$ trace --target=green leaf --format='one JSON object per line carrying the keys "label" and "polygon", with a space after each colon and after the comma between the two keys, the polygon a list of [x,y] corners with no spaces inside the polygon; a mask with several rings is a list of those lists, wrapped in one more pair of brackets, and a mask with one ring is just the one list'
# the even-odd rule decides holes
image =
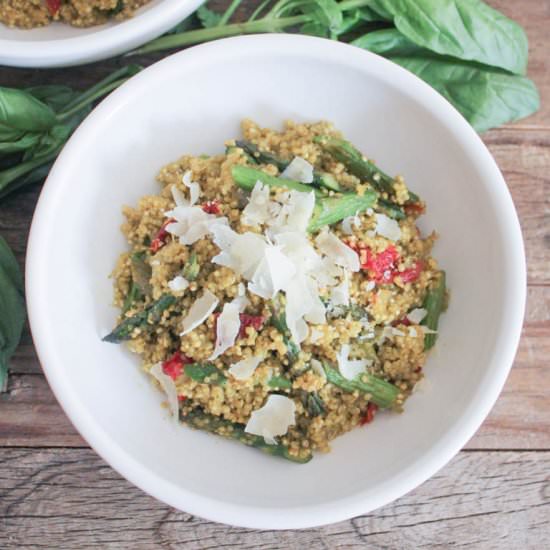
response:
{"label": "green leaf", "polygon": [[24,89],[27,92],[37,99],[50,107],[56,112],[63,110],[69,102],[73,101],[80,93],[67,86],[59,85],[43,85]]}
{"label": "green leaf", "polygon": [[324,38],[328,37],[330,33],[326,26],[318,22],[309,22],[305,24],[300,28],[300,33],[305,35],[316,36]]}
{"label": "green leaf", "polygon": [[416,44],[440,54],[502,68],[516,74],[525,74],[527,64],[528,46],[527,38],[521,26],[506,17],[480,0],[373,0],[374,9],[391,15],[395,25],[400,32]]}
{"label": "green leaf", "polygon": [[25,133],[20,138],[13,141],[6,141],[4,142],[0,141],[0,154],[8,154],[12,153],[23,152],[31,148],[37,144],[40,140],[42,134],[38,133]]}
{"label": "green leaf", "polygon": [[[31,168],[21,175],[13,177],[9,182],[2,187],[0,185],[0,199],[1,199],[22,187],[41,181],[45,180],[52,166],[53,162],[50,160],[32,168]],[[4,174],[3,170],[0,174],[0,180]]]}
{"label": "green leaf", "polygon": [[196,12],[197,15],[203,26],[203,27],[208,28],[216,27],[221,19],[222,15],[211,10],[204,5],[201,5]]}
{"label": "green leaf", "polygon": [[343,19],[342,12],[338,4],[335,0],[314,0],[314,1],[306,3],[302,8],[303,13],[315,14],[318,26],[323,26],[331,33],[338,33],[343,23]]}
{"label": "green leaf", "polygon": [[532,81],[524,77],[507,74],[497,70],[469,63],[434,57],[430,58],[397,56],[390,59],[417,75],[438,91],[455,106],[477,131],[481,132],[493,127],[528,116],[538,110],[540,101],[536,87]]}
{"label": "green leaf", "polygon": [[56,124],[55,112],[47,105],[38,100],[30,94],[21,90],[10,88],[0,87],[0,141],[14,141],[21,138],[27,132],[43,132],[48,130]]}
{"label": "green leaf", "polygon": [[25,318],[25,311],[23,295],[23,279],[16,260],[12,252],[4,239],[0,236],[0,391],[4,387],[8,369],[8,362],[15,350],[20,340]]}
{"label": "green leaf", "polygon": [[383,29],[370,32],[352,41],[352,45],[368,50],[379,55],[390,56],[429,55],[429,50],[422,48],[411,41],[402,34],[395,28]]}
{"label": "green leaf", "polygon": [[200,363],[185,364],[184,371],[187,376],[196,382],[203,383],[208,379],[208,382],[212,384],[224,385],[227,379],[221,371],[212,364],[208,363],[201,364]]}

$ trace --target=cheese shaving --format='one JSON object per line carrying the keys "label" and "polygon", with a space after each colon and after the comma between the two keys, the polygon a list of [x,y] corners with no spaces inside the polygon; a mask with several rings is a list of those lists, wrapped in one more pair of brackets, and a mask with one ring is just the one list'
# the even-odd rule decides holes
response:
{"label": "cheese shaving", "polygon": [[372,361],[367,359],[355,360],[349,360],[350,346],[347,344],[343,344],[337,355],[337,359],[339,371],[346,379],[351,380],[355,379],[358,376],[366,371],[367,366],[372,365]]}
{"label": "cheese shaving", "polygon": [[326,374],[321,362],[319,360],[315,359],[311,359],[310,364],[313,372],[319,376],[324,380],[326,380]]}
{"label": "cheese shaving", "polygon": [[347,270],[344,270],[344,276],[341,284],[332,288],[330,301],[332,306],[350,306],[349,281],[349,275]]}
{"label": "cheese shaving", "polygon": [[283,178],[294,180],[307,184],[313,182],[313,173],[314,169],[312,165],[300,156],[296,156],[288,165],[281,174],[282,179]]}
{"label": "cheese shaving", "polygon": [[189,189],[190,193],[190,204],[191,206],[195,205],[199,198],[201,193],[201,189],[199,184],[192,181],[192,172],[189,170],[183,174],[182,180],[185,186]]}
{"label": "cheese shaving", "polygon": [[171,377],[165,374],[162,369],[162,363],[158,362],[148,371],[159,383],[167,398],[167,402],[173,417],[178,418],[179,405],[176,385]]}
{"label": "cheese shaving", "polygon": [[380,235],[390,240],[394,241],[398,241],[401,237],[401,230],[399,225],[397,221],[390,218],[384,214],[375,214],[376,222],[375,232]]}
{"label": "cheese shaving", "polygon": [[228,371],[235,379],[240,380],[246,380],[250,378],[254,373],[256,369],[263,360],[263,356],[252,356],[231,365]]}
{"label": "cheese shaving", "polygon": [[214,352],[208,359],[213,360],[218,357],[234,344],[239,332],[241,323],[239,314],[240,312],[239,303],[231,302],[225,304],[221,313],[217,318],[216,327],[216,342]]}
{"label": "cheese shaving", "polygon": [[315,241],[319,250],[328,257],[336,264],[348,269],[353,272],[359,271],[360,265],[358,254],[339,239],[336,235],[325,229],[317,237]]}
{"label": "cheese shaving", "polygon": [[245,428],[245,432],[264,437],[265,442],[272,445],[277,444],[275,437],[285,435],[288,431],[289,426],[296,424],[295,418],[296,406],[293,400],[283,395],[270,394],[267,399],[266,403],[260,408],[252,412],[249,420]]}
{"label": "cheese shaving", "polygon": [[173,277],[175,278],[168,282],[168,287],[174,292],[179,292],[183,291],[189,286],[189,282],[182,276],[178,275],[179,276]]}
{"label": "cheese shaving", "polygon": [[418,324],[425,318],[427,314],[427,310],[423,308],[416,308],[409,312],[406,317],[413,324],[419,325]]}
{"label": "cheese shaving", "polygon": [[183,331],[180,335],[182,336],[190,332],[205,321],[212,313],[218,304],[218,300],[215,295],[206,289],[203,295],[193,303],[182,323],[183,327]]}

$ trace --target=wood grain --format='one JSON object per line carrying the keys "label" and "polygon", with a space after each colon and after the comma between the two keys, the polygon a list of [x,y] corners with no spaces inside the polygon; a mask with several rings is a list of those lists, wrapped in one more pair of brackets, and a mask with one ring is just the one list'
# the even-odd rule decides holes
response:
{"label": "wood grain", "polygon": [[544,548],[550,546],[550,479],[550,452],[513,452],[461,453],[442,471],[411,493],[373,513],[328,526],[300,531],[258,531],[215,524],[165,506],[126,482],[90,450],[68,450],[0,449],[0,515],[3,519],[0,531],[0,547],[73,549],[102,548],[130,548],[134,550],[183,547],[187,550],[211,550],[221,548],[268,549],[402,549],[471,547],[488,550]]}

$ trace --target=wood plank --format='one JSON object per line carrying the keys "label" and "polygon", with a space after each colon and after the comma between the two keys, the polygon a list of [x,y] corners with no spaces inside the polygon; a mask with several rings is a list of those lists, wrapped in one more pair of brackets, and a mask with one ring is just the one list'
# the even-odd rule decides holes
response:
{"label": "wood plank", "polygon": [[503,174],[512,195],[522,228],[526,251],[529,284],[550,284],[550,201],[550,131],[535,130],[525,131],[506,129],[498,129],[486,133],[483,138],[494,157]]}
{"label": "wood plank", "polygon": [[[550,287],[531,287],[529,291],[525,326],[515,363],[504,389],[491,414],[467,446],[473,449],[550,449],[550,371],[547,367],[550,354]],[[57,403],[43,376],[34,374],[15,374],[10,377],[8,392],[0,395],[1,410],[0,423],[0,446],[78,446],[85,445]]]}
{"label": "wood plank", "polygon": [[550,5],[548,0],[523,0],[519,2],[514,0],[486,0],[488,4],[500,11],[520,24],[526,32],[529,40],[529,62],[527,74],[536,84],[539,90],[541,102],[541,108],[539,112],[510,126],[523,127],[550,127],[550,63],[548,37],[548,30],[550,26]]}
{"label": "wood plank", "polygon": [[0,449],[0,514],[4,521],[0,534],[0,547],[73,549],[130,547],[135,550],[158,548],[184,547],[189,550],[200,549],[234,548],[267,550],[283,548],[338,549],[370,548],[375,549],[398,548],[402,549],[466,547],[490,549],[544,548],[550,546],[548,475],[550,467],[550,452],[494,452],[480,453],[462,452],[443,470],[408,495],[372,513],[347,521],[323,527],[299,531],[258,531],[212,523],[165,506],[126,482],[90,450],[68,450]]}

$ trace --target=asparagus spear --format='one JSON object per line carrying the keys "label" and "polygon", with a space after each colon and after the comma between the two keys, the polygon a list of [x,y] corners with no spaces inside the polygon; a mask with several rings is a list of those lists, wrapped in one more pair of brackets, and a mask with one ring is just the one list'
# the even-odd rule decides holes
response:
{"label": "asparagus spear", "polygon": [[322,415],[326,413],[326,408],[324,403],[322,399],[316,391],[309,392],[302,390],[300,393],[300,397],[303,405],[306,410],[312,418]]}
{"label": "asparagus spear", "polygon": [[285,187],[303,192],[309,192],[313,190],[316,196],[316,207],[308,228],[310,232],[316,231],[325,225],[333,224],[342,220],[348,216],[352,216],[373,206],[379,194],[369,189],[361,196],[354,193],[348,193],[330,198],[314,188],[296,181],[270,176],[259,170],[235,164],[232,169],[233,178],[239,187],[251,191],[258,180],[271,187]]}
{"label": "asparagus spear", "polygon": [[183,269],[183,276],[186,280],[191,281],[196,280],[199,274],[200,270],[200,265],[198,261],[196,253],[192,252],[190,256]]}
{"label": "asparagus spear", "polygon": [[[430,329],[436,331],[438,327],[439,318],[445,307],[446,289],[446,275],[444,271],[441,271],[439,280],[435,286],[429,290],[424,301],[423,307],[428,311],[422,323]],[[437,334],[426,334],[424,338],[424,349],[427,350],[431,349],[435,345],[437,338]]]}
{"label": "asparagus spear", "polygon": [[273,376],[267,383],[268,386],[275,389],[286,390],[290,390],[292,387],[292,383],[289,379],[279,376]]}
{"label": "asparagus spear", "polygon": [[111,343],[119,343],[123,341],[131,339],[132,332],[137,328],[149,330],[153,328],[154,323],[158,322],[163,312],[176,302],[176,298],[169,294],[164,294],[157,300],[143,310],[128,318],[119,323],[112,332],[103,338],[103,341]]}
{"label": "asparagus spear", "polygon": [[269,175],[260,170],[240,165],[234,165],[232,168],[232,175],[235,182],[238,186],[248,191],[252,191],[257,181],[261,181],[265,185],[276,188],[285,188],[307,193],[313,191],[317,198],[324,196],[324,193],[313,187],[293,180],[281,178]]}
{"label": "asparagus spear", "polygon": [[395,405],[396,399],[400,392],[399,388],[392,384],[374,375],[364,373],[353,380],[349,380],[344,377],[336,370],[324,363],[323,365],[328,381],[344,390],[349,392],[358,391],[372,395],[370,400],[381,408],[390,408]]}
{"label": "asparagus spear", "polygon": [[186,375],[193,380],[197,382],[204,383],[208,378],[208,383],[220,385],[224,385],[227,379],[221,371],[212,364],[208,363],[193,363],[185,365],[184,370]]}
{"label": "asparagus spear", "polygon": [[[362,180],[369,181],[377,191],[390,195],[394,193],[393,185],[394,179],[379,168],[373,163],[367,159],[348,141],[330,136],[324,135],[316,136],[313,141],[321,145],[337,160],[344,164],[350,172]],[[420,200],[418,196],[413,192],[409,191],[410,202],[414,203]]]}
{"label": "asparagus spear", "polygon": [[122,311],[123,314],[127,312],[132,306],[136,302],[140,300],[143,296],[140,290],[138,285],[132,280],[130,287],[128,294],[127,294],[123,304]]}
{"label": "asparagus spear", "polygon": [[238,441],[248,446],[254,447],[264,452],[273,456],[278,456],[297,463],[306,463],[311,460],[312,456],[311,451],[303,451],[308,454],[301,456],[290,455],[289,448],[282,444],[270,445],[265,442],[263,437],[247,433],[246,434],[244,425],[232,422],[222,418],[206,413],[200,409],[194,409],[186,414],[180,413],[180,420],[192,427]]}
{"label": "asparagus spear", "polygon": [[353,216],[373,206],[379,194],[371,190],[367,190],[362,196],[352,193],[346,194],[336,197],[326,197],[316,201],[314,212],[308,227],[308,232],[314,232],[326,225],[330,225],[338,222],[349,216]]}
{"label": "asparagus spear", "polygon": [[[283,172],[290,163],[290,161],[282,160],[268,152],[262,151],[253,143],[243,140],[236,140],[236,146],[242,149],[247,154],[248,158],[253,160],[257,164],[272,164],[277,167],[279,171]],[[312,184],[319,187],[324,187],[330,190],[338,192],[342,191],[342,190],[336,179],[330,174],[324,173],[314,172]]]}
{"label": "asparagus spear", "polygon": [[290,333],[286,323],[284,312],[279,311],[278,303],[273,299],[272,299],[270,308],[272,313],[271,320],[272,325],[282,334],[284,343],[287,349],[287,355],[291,364],[295,362],[298,357],[300,351],[297,345],[292,341]]}

